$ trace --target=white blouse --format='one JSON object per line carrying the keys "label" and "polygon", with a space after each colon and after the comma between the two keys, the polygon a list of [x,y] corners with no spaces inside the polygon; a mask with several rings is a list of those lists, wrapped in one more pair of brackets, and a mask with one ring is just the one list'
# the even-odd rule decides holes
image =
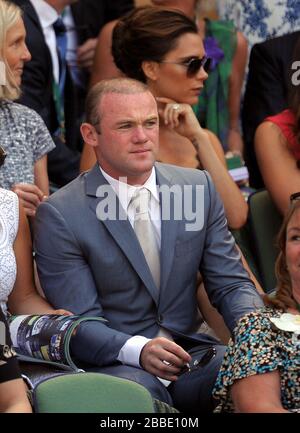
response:
{"label": "white blouse", "polygon": [[17,268],[13,245],[17,234],[19,222],[19,204],[17,195],[14,192],[0,188],[0,306],[5,314],[7,310],[7,303],[8,297],[12,290],[15,284]]}

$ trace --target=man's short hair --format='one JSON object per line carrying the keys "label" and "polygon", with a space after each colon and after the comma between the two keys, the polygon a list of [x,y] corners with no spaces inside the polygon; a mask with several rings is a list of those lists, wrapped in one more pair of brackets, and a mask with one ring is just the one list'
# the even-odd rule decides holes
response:
{"label": "man's short hair", "polygon": [[127,78],[115,78],[113,79],[103,80],[94,85],[90,90],[87,96],[86,103],[86,121],[94,126],[99,125],[101,118],[101,113],[99,113],[99,108],[101,101],[102,97],[106,94],[112,93],[119,94],[125,94],[125,95],[149,92],[147,85],[139,81],[133,79]]}

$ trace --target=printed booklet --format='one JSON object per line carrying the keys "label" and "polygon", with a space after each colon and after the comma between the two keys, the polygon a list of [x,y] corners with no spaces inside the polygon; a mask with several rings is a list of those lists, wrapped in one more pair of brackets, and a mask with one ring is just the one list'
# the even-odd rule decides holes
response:
{"label": "printed booklet", "polygon": [[81,371],[75,364],[70,355],[70,340],[73,333],[80,323],[93,320],[104,322],[106,320],[102,318],[73,316],[55,315],[46,314],[48,315],[27,315],[9,316],[8,319],[13,346],[18,356],[19,360],[24,361],[51,364],[64,370]]}

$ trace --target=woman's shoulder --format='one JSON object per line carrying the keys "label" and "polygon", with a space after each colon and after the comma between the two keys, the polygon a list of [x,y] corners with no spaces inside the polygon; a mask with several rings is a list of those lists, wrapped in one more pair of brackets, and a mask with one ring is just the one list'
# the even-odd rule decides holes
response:
{"label": "woman's shoulder", "polygon": [[270,129],[274,124],[279,129],[287,141],[292,147],[297,149],[299,146],[294,130],[294,127],[296,123],[296,119],[294,114],[291,110],[287,109],[275,115],[266,117],[263,123],[259,126],[260,130],[265,130],[268,134]]}
{"label": "woman's shoulder", "polygon": [[282,310],[273,308],[269,306],[264,307],[259,309],[255,311],[249,312],[239,319],[236,329],[235,328],[235,333],[242,333],[246,331],[251,333],[251,329],[261,330],[262,328],[267,329],[271,329],[272,325],[272,321],[270,319],[274,317],[276,318],[280,317],[283,312]]}
{"label": "woman's shoulder", "polygon": [[41,122],[42,120],[41,116],[33,109],[19,103],[12,101],[8,100],[4,100],[2,101],[1,102],[1,107],[3,112],[9,112],[12,117],[17,121],[34,123]]}
{"label": "woman's shoulder", "polygon": [[281,112],[271,116],[266,117],[265,120],[265,121],[269,121],[275,123],[279,125],[286,126],[291,126],[295,125],[296,119],[294,114],[290,109],[286,109],[282,111]]}
{"label": "woman's shoulder", "polygon": [[10,190],[5,189],[0,187],[0,201],[1,203],[5,202],[18,203],[18,198],[17,194]]}
{"label": "woman's shoulder", "polygon": [[0,188],[0,212],[1,218],[7,219],[10,221],[10,225],[13,235],[13,239],[17,232],[18,225],[19,219],[19,200],[17,195],[12,191]]}
{"label": "woman's shoulder", "polygon": [[6,100],[4,104],[9,110],[17,114],[18,116],[27,117],[29,118],[33,116],[36,117],[40,117],[38,113],[34,110],[22,104],[12,101],[8,101]]}

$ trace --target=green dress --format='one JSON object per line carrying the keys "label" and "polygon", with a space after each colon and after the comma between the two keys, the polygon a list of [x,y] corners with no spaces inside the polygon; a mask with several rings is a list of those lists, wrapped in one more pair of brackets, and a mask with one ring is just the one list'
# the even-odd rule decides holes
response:
{"label": "green dress", "polygon": [[223,50],[224,56],[209,73],[209,76],[205,82],[203,90],[199,98],[198,103],[194,105],[193,109],[202,127],[204,127],[215,133],[221,142],[225,151],[229,149],[227,141],[229,126],[228,93],[229,93],[229,77],[231,73],[232,65],[232,61],[235,53],[237,41],[237,33],[232,21],[211,20],[206,19],[206,24],[205,39],[204,43],[208,57],[214,57],[214,50],[210,53],[210,43],[214,37],[219,49]]}

